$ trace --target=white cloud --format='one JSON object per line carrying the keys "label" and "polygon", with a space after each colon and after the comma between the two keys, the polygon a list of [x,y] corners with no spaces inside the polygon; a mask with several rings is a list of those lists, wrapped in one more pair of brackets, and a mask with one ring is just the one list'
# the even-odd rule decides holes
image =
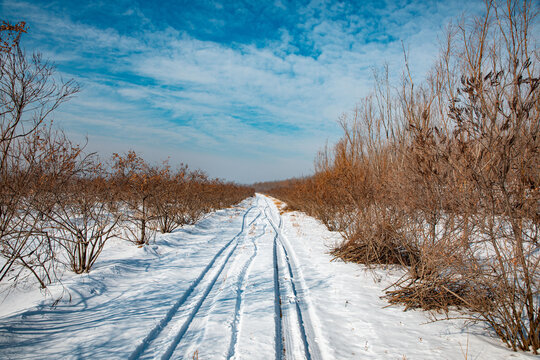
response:
{"label": "white cloud", "polygon": [[[142,149],[154,161],[172,154],[174,160],[192,162],[194,167],[204,167],[210,174],[246,182],[298,175],[310,170],[315,152],[329,137],[331,142],[339,136],[340,130],[335,122],[341,113],[351,110],[360,97],[367,94],[371,87],[371,68],[389,62],[397,79],[401,70],[402,57],[401,39],[410,50],[412,69],[417,76],[423,76],[436,54],[436,36],[444,21],[459,10],[453,5],[437,5],[427,6],[414,2],[402,8],[389,6],[377,10],[383,31],[377,34],[362,13],[348,14],[349,9],[344,2],[331,5],[322,1],[314,1],[302,11],[299,28],[305,30],[304,37],[319,53],[318,57],[302,56],[295,42],[294,34],[284,28],[280,29],[280,41],[269,41],[265,47],[253,44],[235,44],[231,46],[197,39],[169,27],[158,30],[150,26],[136,36],[124,35],[112,28],[99,28],[71,20],[69,16],[57,14],[29,3],[8,1],[3,4],[3,10],[14,18],[24,16],[33,28],[32,36],[47,46],[44,50],[48,56],[56,60],[65,75],[78,78],[85,90],[56,114],[67,131],[79,137],[89,134],[89,148],[106,153],[113,149]],[[147,24],[151,21],[138,8],[125,12],[125,17],[136,17],[140,23]],[[284,7],[283,3],[276,0],[275,7]],[[334,16],[347,13],[337,20]]]}

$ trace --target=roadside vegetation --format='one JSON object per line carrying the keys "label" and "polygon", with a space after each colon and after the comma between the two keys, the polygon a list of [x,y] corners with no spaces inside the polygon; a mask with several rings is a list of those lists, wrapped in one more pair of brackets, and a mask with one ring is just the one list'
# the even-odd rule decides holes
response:
{"label": "roadside vegetation", "polygon": [[35,280],[44,288],[57,279],[58,270],[67,268],[76,273],[89,273],[109,239],[118,236],[141,246],[151,243],[156,232],[168,233],[186,224],[193,224],[210,211],[230,206],[254,194],[252,189],[208,177],[203,171],[189,169],[185,164],[173,169],[168,163],[153,166],[132,151],[125,154],[115,154],[106,161],[84,151],[84,147],[70,141],[62,131],[53,126],[49,116],[63,103],[79,93],[79,85],[73,81],[58,81],[52,64],[36,53],[28,56],[20,46],[20,37],[28,31],[24,22],[14,24],[3,22],[0,28],[0,285],[13,286]]}
{"label": "roadside vegetation", "polygon": [[339,120],[344,133],[338,144],[323,149],[316,158],[316,171],[312,177],[260,185],[270,194],[286,202],[290,209],[300,210],[318,218],[330,229],[341,232],[345,241],[331,252],[336,258],[370,265],[398,264],[406,267],[408,272],[387,291],[385,297],[391,304],[402,304],[407,308],[420,308],[447,312],[450,307],[465,309],[463,316],[474,321],[484,321],[513,350],[531,351],[536,354],[540,348],[540,100],[540,77],[538,41],[538,2],[512,0],[505,2],[487,1],[484,17],[471,18],[449,25],[441,46],[440,56],[423,83],[414,83],[410,74],[405,53],[405,69],[401,84],[390,82],[387,70],[375,74],[375,87],[372,93],[360,101],[356,109]]}

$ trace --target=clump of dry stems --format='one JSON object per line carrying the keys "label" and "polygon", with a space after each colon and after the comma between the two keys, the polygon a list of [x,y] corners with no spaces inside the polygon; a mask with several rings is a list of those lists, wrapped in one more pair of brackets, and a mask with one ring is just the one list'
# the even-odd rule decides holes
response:
{"label": "clump of dry stems", "polygon": [[540,81],[539,56],[534,29],[538,29],[538,2],[508,0],[504,2],[487,1],[485,15],[449,26],[438,60],[424,83],[415,84],[409,74],[407,61],[402,83],[397,91],[386,74],[376,76],[376,87],[372,94],[363,100],[352,114],[341,118],[344,136],[331,150],[327,148],[318,155],[316,172],[312,177],[276,184],[269,192],[295,208],[317,217],[331,229],[340,231],[346,240],[332,252],[336,257],[365,264],[400,264],[408,267],[409,272],[386,293],[388,302],[404,304],[408,308],[447,310],[451,306],[468,307],[471,319],[485,321],[509,347],[538,353],[540,324]]}

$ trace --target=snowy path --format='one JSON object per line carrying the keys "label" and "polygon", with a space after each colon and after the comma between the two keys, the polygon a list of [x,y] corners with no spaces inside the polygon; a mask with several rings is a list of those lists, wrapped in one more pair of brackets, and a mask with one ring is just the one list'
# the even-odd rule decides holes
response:
{"label": "snowy path", "polygon": [[[154,245],[138,248],[120,241],[111,242],[93,272],[82,276],[69,275],[63,282],[69,294],[52,307],[53,299],[30,303],[36,292],[16,293],[1,305],[0,330],[0,358],[57,359],[244,359],[430,359],[481,358],[500,359],[529,357],[505,350],[496,340],[481,334],[466,335],[458,322],[428,323],[425,314],[413,311],[404,313],[398,308],[383,308],[386,304],[380,298],[381,290],[395,274],[375,279],[358,265],[329,262],[328,246],[340,239],[338,234],[328,232],[318,221],[298,213],[281,213],[272,199],[259,194],[234,208],[218,211],[197,224],[159,237]],[[51,291],[58,296],[62,288],[56,285]],[[472,331],[482,333],[477,326]]]}

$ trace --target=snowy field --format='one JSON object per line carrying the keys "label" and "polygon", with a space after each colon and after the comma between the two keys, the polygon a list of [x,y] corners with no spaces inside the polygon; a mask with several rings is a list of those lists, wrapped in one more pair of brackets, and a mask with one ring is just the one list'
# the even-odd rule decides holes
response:
{"label": "snowy field", "polygon": [[380,297],[384,288],[400,275],[398,270],[367,272],[361,265],[330,261],[329,248],[341,239],[339,234],[330,232],[316,220],[300,213],[290,212],[281,214],[272,199],[259,194],[236,207],[215,212],[193,226],[187,226],[170,234],[157,236],[155,244],[141,248],[116,239],[109,243],[90,274],[78,275],[66,274],[62,285],[52,286],[45,301],[38,289],[12,292],[0,306],[0,359],[315,359],[510,359],[539,358],[528,354],[512,352],[480,325],[465,328],[460,320],[432,322],[426,313],[419,311],[403,311],[398,307],[389,307]]}

